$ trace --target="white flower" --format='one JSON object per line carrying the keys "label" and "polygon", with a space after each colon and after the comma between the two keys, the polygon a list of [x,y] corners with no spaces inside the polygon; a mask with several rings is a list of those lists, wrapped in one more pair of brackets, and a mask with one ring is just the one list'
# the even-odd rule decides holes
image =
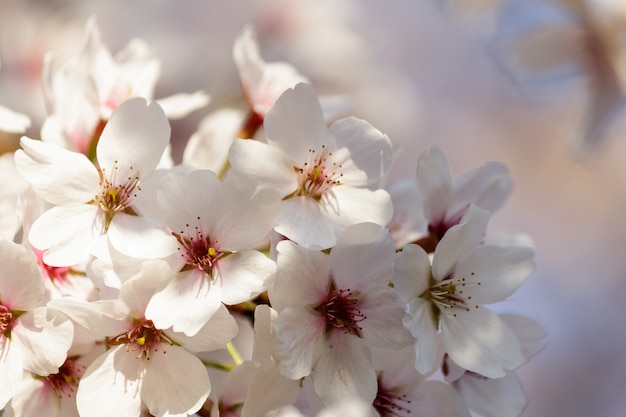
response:
{"label": "white flower", "polygon": [[372,402],[376,394],[376,374],[371,362],[370,346],[394,349],[399,349],[410,344],[412,339],[401,323],[404,312],[400,300],[388,285],[391,277],[394,247],[391,237],[378,225],[365,223],[350,226],[340,235],[337,244],[328,255],[284,240],[278,244],[277,274],[275,284],[269,291],[270,301],[279,314],[274,323],[275,340],[273,353],[282,374],[295,380],[312,375],[315,390],[325,403],[351,396],[356,396]]}
{"label": "white flower", "polygon": [[133,201],[141,191],[141,182],[154,171],[169,142],[170,128],[168,122],[159,106],[155,103],[147,105],[144,99],[136,98],[126,102],[117,109],[103,131],[96,150],[98,167],[94,166],[84,155],[61,148],[53,144],[36,141],[23,136],[21,143],[23,149],[16,152],[15,158],[18,171],[30,184],[37,194],[55,206],[41,215],[33,224],[28,237],[32,245],[38,249],[45,250],[44,261],[50,266],[65,266],[78,264],[88,260],[92,241],[105,233],[119,252],[138,257],[153,257],[164,256],[175,251],[175,247],[158,248],[153,245],[146,245],[145,240],[162,233],[136,212]]}
{"label": "white flower", "polygon": [[170,234],[169,239],[178,245],[177,276],[152,298],[145,314],[159,326],[166,327],[192,335],[201,328],[222,303],[230,305],[250,300],[265,290],[275,271],[275,262],[252,248],[268,235],[274,223],[280,202],[276,193],[271,190],[262,190],[255,192],[256,184],[230,174],[224,182],[220,182],[212,171],[198,170],[188,174],[172,172],[163,178],[158,189],[156,201],[141,203],[151,205],[154,211],[153,216],[161,222]]}
{"label": "white flower", "polygon": [[56,373],[64,362],[73,337],[73,325],[63,316],[56,314],[40,304],[44,296],[44,285],[35,258],[31,252],[24,246],[2,239],[0,243],[0,409],[4,407],[9,399],[16,393],[24,370],[42,376]]}
{"label": "white flower", "polygon": [[389,194],[381,189],[373,191],[367,187],[374,187],[390,165],[392,149],[388,138],[365,121],[351,117],[338,120],[328,130],[315,92],[308,84],[298,84],[295,88],[285,91],[265,118],[265,130],[268,143],[246,140],[236,140],[231,147],[229,158],[233,169],[259,181],[259,186],[272,188],[278,191],[283,200],[275,228],[277,232],[306,247],[328,248],[335,244],[337,235],[349,225],[364,222],[386,225],[393,215]]}
{"label": "white flower", "polygon": [[125,283],[120,292],[120,299],[98,302],[103,314],[113,320],[104,324],[101,331],[108,336],[108,344],[111,348],[99,357],[89,366],[80,382],[77,394],[77,405],[81,417],[130,416],[139,416],[143,405],[156,417],[192,414],[200,408],[208,396],[211,387],[208,375],[203,364],[192,352],[210,351],[224,347],[237,333],[237,325],[224,306],[220,308],[206,324],[191,338],[167,328],[157,326],[145,316],[145,309],[154,291],[155,282],[170,279],[172,272],[166,262],[153,261],[145,264],[142,276]]}
{"label": "white flower", "polygon": [[438,350],[437,333],[440,327],[445,350],[455,362],[464,368],[491,378],[503,377],[507,369],[515,369],[523,360],[517,338],[511,329],[496,315],[480,305],[502,301],[520,286],[534,268],[532,243],[523,235],[484,236],[489,213],[472,205],[459,224],[448,230],[435,250],[431,266],[429,258],[425,251],[417,245],[407,245],[396,257],[393,281],[396,289],[407,305],[409,313],[404,323],[415,337],[416,369],[423,374],[430,372],[435,365]]}

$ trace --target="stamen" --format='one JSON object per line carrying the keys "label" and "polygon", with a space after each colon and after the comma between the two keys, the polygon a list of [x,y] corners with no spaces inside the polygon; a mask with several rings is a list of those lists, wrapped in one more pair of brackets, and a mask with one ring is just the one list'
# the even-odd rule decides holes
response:
{"label": "stamen", "polygon": [[315,149],[308,149],[309,159],[303,163],[302,167],[294,167],[295,171],[298,176],[298,189],[283,199],[286,199],[298,196],[308,196],[318,201],[335,186],[341,184],[340,178],[344,175],[341,173],[342,165],[335,162],[329,163],[329,159],[334,154],[326,148],[323,144],[321,152],[317,153]]}
{"label": "stamen", "polygon": [[186,224],[186,230],[182,230],[178,233],[172,232],[172,235],[176,238],[180,245],[178,248],[180,256],[185,260],[185,265],[182,270],[188,270],[193,268],[197,268],[205,272],[207,275],[212,276],[212,272],[217,263],[220,258],[227,254],[219,249],[219,241],[211,241],[209,237],[204,234],[201,222],[201,218],[197,216],[198,225],[191,228],[189,224]]}
{"label": "stamen", "polygon": [[12,312],[4,305],[0,304],[0,335],[5,335],[3,336],[8,337],[11,329],[12,328],[13,316]]}
{"label": "stamen", "polygon": [[80,380],[80,376],[84,373],[85,367],[76,363],[73,359],[68,358],[59,369],[59,371],[55,374],[48,375],[45,379],[47,383],[56,393],[59,398],[65,396],[69,398],[72,397],[77,387]]}
{"label": "stamen", "polygon": [[[112,173],[108,179],[105,167],[100,169],[100,192],[94,197],[94,201],[103,211],[105,215],[105,231],[107,230],[115,214],[119,212],[136,215],[131,205],[137,194],[142,189],[139,185],[140,180],[138,175],[130,175],[124,180],[118,180],[117,176],[118,168],[117,162],[115,160]],[[133,166],[128,168],[133,172]]]}
{"label": "stamen", "polygon": [[[464,294],[464,288],[469,285],[481,285],[481,281],[467,281],[465,277],[459,278],[450,277],[438,282],[432,282],[429,290],[422,295],[422,297],[431,301],[437,310],[435,316],[438,320],[440,311],[457,318],[457,309],[462,309],[468,312],[472,309],[479,309],[478,305],[472,305],[471,302],[472,297]],[[474,271],[470,275],[475,276]]]}
{"label": "stamen", "polygon": [[358,307],[360,300],[348,289],[335,289],[335,285],[332,284],[326,301],[315,308],[320,314],[326,318],[326,333],[334,329],[339,330],[347,334],[352,334],[362,338],[362,328],[357,324],[367,318],[362,314]]}
{"label": "stamen", "polygon": [[379,379],[378,384],[378,392],[373,404],[374,407],[381,417],[406,417],[412,412],[407,406],[411,404],[411,400],[407,399],[407,395],[395,392],[382,386]]}
{"label": "stamen", "polygon": [[166,353],[165,349],[161,348],[162,343],[174,344],[175,343],[160,330],[155,328],[153,322],[144,318],[145,319],[135,319],[133,328],[127,332],[108,340],[108,345],[112,345],[128,344],[126,351],[131,352],[139,351],[135,359],[144,358],[149,361],[151,352],[161,350]]}

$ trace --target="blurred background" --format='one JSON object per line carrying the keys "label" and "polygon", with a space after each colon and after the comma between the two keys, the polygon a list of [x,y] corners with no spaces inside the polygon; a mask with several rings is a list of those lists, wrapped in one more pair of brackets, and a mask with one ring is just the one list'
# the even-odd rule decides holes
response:
{"label": "blurred background", "polygon": [[[626,157],[626,114],[622,106],[626,65],[623,29],[626,25],[626,7],[621,0],[397,0],[393,2],[317,0],[168,1],[164,0],[60,1],[0,0],[0,104],[29,115],[34,122],[26,135],[37,138],[45,114],[40,81],[43,54],[54,49],[61,56],[77,53],[88,17],[95,14],[105,42],[114,54],[136,36],[145,40],[162,60],[162,71],[155,98],[203,89],[213,97],[210,106],[173,123],[174,159],[180,161],[184,145],[204,115],[224,104],[241,99],[239,79],[232,57],[232,42],[245,24],[253,23],[258,31],[262,54],[267,61],[283,60],[291,63],[310,79],[319,94],[347,94],[355,100],[352,114],[365,119],[390,136],[400,151],[392,169],[391,180],[415,175],[417,154],[436,144],[443,149],[456,176],[490,161],[500,161],[509,167],[515,188],[509,202],[491,220],[489,231],[522,231],[534,237],[538,269],[510,300],[495,307],[499,311],[526,314],[539,320],[549,331],[548,347],[519,371],[530,402],[523,417],[623,417],[626,409]],[[3,135],[0,142],[6,151],[16,147],[19,136]]]}

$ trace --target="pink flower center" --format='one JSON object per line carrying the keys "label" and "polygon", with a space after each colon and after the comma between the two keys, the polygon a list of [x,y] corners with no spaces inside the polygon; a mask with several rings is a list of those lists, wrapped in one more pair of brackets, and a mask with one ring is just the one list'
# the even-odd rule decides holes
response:
{"label": "pink flower center", "polygon": [[326,333],[334,329],[339,330],[347,334],[352,334],[362,338],[362,328],[357,324],[367,318],[362,314],[358,307],[359,303],[359,299],[348,289],[335,289],[334,283],[332,285],[327,300],[314,308],[326,319]]}
{"label": "pink flower center", "polygon": [[196,217],[200,225],[190,229],[190,224],[186,224],[186,230],[182,230],[178,233],[171,233],[176,238],[180,245],[178,249],[180,255],[185,261],[185,266],[182,270],[188,270],[193,268],[197,268],[203,271],[210,276],[219,259],[227,254],[219,249],[219,241],[211,241],[209,236],[205,236],[200,223],[200,217]]}
{"label": "pink flower center", "polygon": [[340,172],[342,165],[328,160],[333,154],[330,150],[329,152],[323,144],[322,149],[318,154],[315,149],[309,149],[309,159],[300,167],[294,167],[298,176],[298,189],[284,199],[299,196],[308,196],[318,201],[322,198],[323,195],[329,191],[335,186],[341,184],[340,178],[344,175]]}
{"label": "pink flower center", "polygon": [[162,341],[171,345],[175,343],[160,330],[156,329],[152,321],[143,318],[133,320],[134,327],[127,332],[113,338],[108,341],[108,345],[115,345],[128,344],[126,352],[138,352],[136,359],[144,358],[149,361],[151,352],[156,352],[160,349],[165,353],[166,351],[161,347]]}
{"label": "pink flower center", "polygon": [[[139,185],[140,180],[138,175],[130,175],[125,179],[117,179],[118,168],[117,161],[115,161],[112,173],[107,173],[105,168],[101,168],[100,175],[100,191],[94,198],[95,202],[105,214],[105,231],[107,230],[115,214],[119,212],[136,215],[131,205],[137,194],[142,189]],[[133,171],[132,165],[129,171]]]}
{"label": "pink flower center", "polygon": [[407,417],[412,411],[406,407],[412,402],[406,398],[406,394],[401,394],[393,391],[382,386],[379,379],[378,384],[378,390],[377,395],[373,403],[374,407],[381,417]]}
{"label": "pink flower center", "polygon": [[11,311],[4,305],[0,304],[0,334],[8,337],[9,334],[12,327],[13,319],[13,315]]}
{"label": "pink flower center", "polygon": [[67,359],[56,374],[52,374],[45,377],[45,380],[50,387],[54,390],[59,398],[64,396],[68,397],[72,397],[78,385],[81,376],[85,369],[84,367],[78,364],[71,359]]}

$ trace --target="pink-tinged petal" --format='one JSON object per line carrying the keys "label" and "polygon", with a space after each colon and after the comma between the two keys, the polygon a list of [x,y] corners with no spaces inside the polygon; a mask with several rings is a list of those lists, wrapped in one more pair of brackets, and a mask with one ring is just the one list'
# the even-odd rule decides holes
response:
{"label": "pink-tinged petal", "polygon": [[238,333],[239,329],[235,320],[225,306],[220,305],[216,312],[212,315],[208,322],[193,336],[188,336],[183,333],[166,332],[172,339],[184,347],[184,348],[193,352],[207,352],[225,348],[226,344],[234,338]]}
{"label": "pink-tinged petal", "polygon": [[169,142],[170,134],[170,126],[162,110],[157,103],[153,102],[147,105],[146,100],[142,98],[134,98],[124,102],[114,111],[104,129],[97,145],[97,158],[100,165],[110,171],[117,167],[116,178],[124,179],[128,176],[145,176],[155,169],[161,158]]}
{"label": "pink-tinged petal", "polygon": [[197,91],[193,93],[180,93],[164,98],[156,100],[162,109],[167,118],[171,120],[180,119],[185,117],[191,113],[208,105],[210,101],[210,97],[203,91]]}
{"label": "pink-tinged petal", "polygon": [[316,247],[320,249],[324,249],[334,246],[336,242],[336,234],[335,229],[339,227],[334,222],[335,219],[327,215],[324,211],[324,207],[311,197],[305,196],[299,196],[282,201],[279,213],[274,230],[293,241],[305,247]]}
{"label": "pink-tinged petal", "polygon": [[64,149],[56,145],[22,137],[20,143],[23,150],[17,150],[15,154],[15,160],[18,171],[31,185],[37,194],[54,205],[69,206],[86,203],[93,200],[99,186],[99,176],[96,168],[84,155]]}
{"label": "pink-tinged petal", "polygon": [[388,226],[389,231],[393,237],[396,244],[396,248],[401,248],[407,244],[415,241],[426,234],[427,225],[423,212],[423,202],[418,190],[416,182],[414,178],[410,178],[393,184],[385,188],[391,197],[393,208],[393,216]]}
{"label": "pink-tinged petal", "polygon": [[232,144],[229,151],[229,159],[232,169],[248,177],[254,178],[258,183],[259,187],[271,188],[275,190],[280,194],[281,198],[290,194],[296,190],[298,186],[297,177],[294,168],[294,164],[282,150],[276,147],[261,142],[250,140],[236,139]]}
{"label": "pink-tinged petal", "polygon": [[370,351],[366,343],[361,339],[352,335],[336,332],[332,332],[329,338],[328,343],[324,345],[324,349],[315,365],[313,379],[315,391],[326,405],[348,398],[357,397],[371,403],[376,396],[377,388],[377,382],[376,373],[372,364]]}
{"label": "pink-tinged petal", "polygon": [[498,210],[504,203],[511,193],[512,189],[512,184],[508,170],[504,165],[494,162],[490,162],[483,166],[469,172],[458,178],[454,182],[454,192],[449,203],[446,215],[446,219],[452,219],[462,212],[471,204],[476,205],[492,213]]}
{"label": "pink-tinged petal", "polygon": [[476,206],[470,206],[460,223],[450,228],[443,237],[436,248],[432,264],[432,273],[435,280],[439,281],[444,279],[449,276],[459,261],[466,257],[473,249],[477,247],[483,238],[487,225],[489,214],[486,210],[481,209]]}
{"label": "pink-tinged petal", "polygon": [[0,338],[0,409],[4,408],[8,401],[14,396],[18,389],[23,372],[23,362],[21,349],[14,342],[2,335]]}
{"label": "pink-tinged petal", "polygon": [[368,402],[355,398],[344,398],[320,411],[317,417],[344,417],[348,416],[353,417],[371,417],[377,415]]}
{"label": "pink-tinged petal", "polygon": [[214,215],[212,230],[207,231],[211,237],[218,240],[222,251],[231,251],[248,249],[256,245],[269,234],[273,227],[279,211],[281,201],[277,192],[270,189],[263,189],[254,195],[256,184],[242,177],[234,175],[229,175],[218,190],[213,196],[208,212],[220,215]]}
{"label": "pink-tinged petal", "polygon": [[347,227],[339,236],[337,242],[330,255],[330,262],[333,278],[338,288],[345,289],[347,288],[365,293],[374,288],[387,287],[391,281],[393,269],[393,261],[395,250],[393,241],[387,231],[377,224],[371,223],[360,223]]}
{"label": "pink-tinged petal", "polygon": [[194,355],[177,346],[167,346],[164,352],[155,352],[150,359],[150,364],[146,368],[140,390],[141,397],[151,414],[156,417],[185,414],[192,414],[198,411],[207,398],[211,388],[208,374],[202,362]]}
{"label": "pink-tinged petal", "polygon": [[151,220],[141,216],[137,216],[124,213],[117,213],[114,217],[109,226],[107,235],[112,246],[121,253],[128,256],[141,259],[158,258],[164,258],[176,252],[178,247],[178,242],[171,234],[162,229],[157,227]]}
{"label": "pink-tinged petal", "polygon": [[268,143],[273,146],[280,148],[292,161],[304,161],[308,159],[308,149],[320,149],[325,142],[327,132],[326,125],[321,107],[316,93],[309,84],[299,83],[292,89],[286,90],[278,99],[271,110],[267,114],[264,121],[264,125]]}
{"label": "pink-tinged petal", "polygon": [[7,417],[34,416],[45,414],[48,417],[78,417],[77,412],[72,413],[71,408],[62,410],[60,406],[61,402],[57,393],[47,386],[44,379],[36,378],[25,374],[19,383],[17,392],[8,405],[3,415]]}
{"label": "pink-tinged petal", "polygon": [[20,346],[22,352],[24,369],[38,375],[45,376],[58,372],[59,367],[63,364],[67,357],[67,352],[71,346],[74,334],[73,324],[65,316],[45,307],[39,307],[34,310],[21,315],[12,331],[12,337],[15,344]]}
{"label": "pink-tinged petal", "polygon": [[478,305],[494,303],[504,300],[512,294],[520,287],[535,268],[533,247],[524,245],[514,246],[496,246],[488,244],[485,240],[485,244],[476,248],[469,255],[457,263],[454,274],[456,278],[465,278],[466,285],[464,289],[464,296],[471,297],[471,302]]}
{"label": "pink-tinged petal", "polygon": [[424,202],[424,214],[430,224],[437,224],[443,220],[448,205],[452,190],[452,178],[449,166],[445,157],[438,147],[434,146],[430,150],[423,153],[418,157],[417,180],[418,186]]}
{"label": "pink-tinged petal", "polygon": [[43,256],[44,262],[51,266],[70,266],[79,264],[87,261],[90,254],[90,248],[92,241],[102,233],[102,224],[100,220],[97,207],[92,205],[83,205],[74,207],[54,207],[42,214],[32,226],[28,237],[30,242],[35,248],[46,251]]}
{"label": "pink-tinged petal", "polygon": [[513,371],[509,371],[501,378],[495,379],[483,378],[479,375],[475,375],[466,373],[463,377],[456,381],[454,385],[457,389],[469,408],[474,411],[485,417],[517,417],[521,415],[528,403],[524,390],[519,380]]}
{"label": "pink-tinged petal", "polygon": [[458,309],[456,317],[446,314],[442,314],[442,334],[445,347],[452,360],[465,369],[478,373],[489,378],[502,378],[505,374],[505,370],[515,369],[524,361],[518,340],[514,332],[495,314],[484,308],[479,308],[468,311]]}
{"label": "pink-tinged petal", "polygon": [[417,340],[414,345],[415,357],[415,367],[417,371],[424,375],[430,373],[433,369],[437,359],[438,351],[437,327],[431,303],[421,298],[413,298],[408,306],[408,314],[403,320],[403,324]]}
{"label": "pink-tinged petal", "polygon": [[410,415],[418,415],[421,417],[470,417],[470,413],[462,398],[448,385],[439,381],[425,381],[418,386],[407,398],[411,402],[407,405]]}
{"label": "pink-tinged petal", "polygon": [[392,145],[388,137],[365,121],[354,117],[347,117],[336,122],[329,128],[329,135],[335,138],[338,149],[346,148],[350,151],[344,154],[345,160],[334,159],[337,164],[342,166],[341,171],[343,175],[341,179],[342,183],[353,186],[367,186],[380,180],[390,167],[392,159]]}
{"label": "pink-tinged petal", "polygon": [[223,303],[229,305],[238,304],[252,299],[267,289],[276,271],[276,263],[261,253],[255,250],[247,250],[230,254],[219,260],[217,268],[217,274],[215,274],[216,284],[221,286],[222,298]]}
{"label": "pink-tinged petal", "polygon": [[276,278],[274,284],[269,290],[269,296],[273,308],[280,312],[295,300],[301,305],[318,305],[328,296],[330,267],[327,255],[319,251],[305,248],[289,241],[281,241],[277,246],[278,253]]}
{"label": "pink-tinged petal", "polygon": [[180,273],[164,288],[153,296],[148,304],[145,313],[146,318],[152,320],[156,327],[162,329],[172,328],[174,332],[182,332],[190,336],[194,335],[202,328],[221,305],[221,289],[219,284],[212,282],[204,272],[196,269]]}
{"label": "pink-tinged petal", "polygon": [[87,369],[80,382],[76,396],[78,411],[82,417],[100,417],[123,416],[135,417],[141,415],[142,402],[140,391],[142,382],[141,373],[144,366],[142,359],[137,359],[135,353],[126,351],[126,345],[120,345],[112,348],[97,358]]}
{"label": "pink-tinged petal", "polygon": [[370,346],[393,349],[397,350],[409,345],[415,340],[402,324],[403,319],[405,315],[404,305],[397,294],[391,288],[385,287],[381,288],[372,288],[367,291],[359,305],[359,310],[367,318],[358,324],[362,327],[362,334],[364,338]]}
{"label": "pink-tinged petal", "polygon": [[242,110],[231,108],[221,108],[210,114],[202,120],[198,129],[189,139],[185,147],[182,158],[182,163],[192,167],[211,170],[215,172],[219,172],[227,161],[230,147],[243,123],[245,115]]}
{"label": "pink-tinged petal", "polygon": [[394,287],[399,295],[406,304],[414,297],[418,297],[428,290],[431,273],[431,267],[429,258],[425,251],[417,245],[412,244],[408,244],[399,252],[395,254],[395,258],[393,276],[393,280]]}
{"label": "pink-tinged petal", "polygon": [[358,223],[371,222],[385,227],[391,220],[393,213],[393,209],[390,196],[387,191],[380,189],[374,191],[366,188],[361,188],[346,186],[337,186],[332,189],[330,195],[324,196],[322,200],[322,213],[335,223],[337,232],[350,225]]}
{"label": "pink-tinged petal", "polygon": [[322,317],[312,309],[294,306],[288,307],[280,313],[274,322],[274,332],[276,336],[273,347],[273,355],[279,364],[280,373],[286,377],[295,380],[302,378],[310,374],[318,358],[325,343],[325,323]]}
{"label": "pink-tinged petal", "polygon": [[39,304],[44,297],[45,289],[42,276],[36,259],[32,251],[25,246],[4,239],[0,241],[0,303],[11,310],[24,311],[29,311]]}
{"label": "pink-tinged petal", "polygon": [[500,314],[500,318],[514,331],[519,341],[522,354],[525,359],[524,363],[529,360],[538,353],[545,348],[546,344],[547,331],[538,321],[532,318],[515,314]]}
{"label": "pink-tinged petal", "polygon": [[299,381],[288,379],[281,375],[277,367],[273,367],[266,370],[258,370],[252,375],[248,388],[248,392],[241,413],[241,417],[253,417],[263,415],[282,406],[295,403],[300,389],[300,385]]}

